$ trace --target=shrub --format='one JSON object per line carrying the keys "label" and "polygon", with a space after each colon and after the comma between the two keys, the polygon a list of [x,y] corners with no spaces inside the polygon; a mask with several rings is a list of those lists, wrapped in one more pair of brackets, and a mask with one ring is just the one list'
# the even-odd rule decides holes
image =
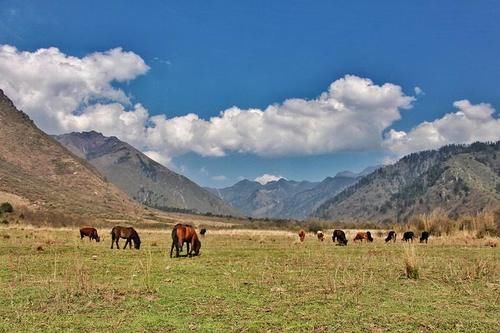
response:
{"label": "shrub", "polygon": [[8,213],[12,213],[14,211],[13,207],[10,203],[6,202],[5,202],[1,204],[0,205],[0,213],[4,213],[4,212]]}

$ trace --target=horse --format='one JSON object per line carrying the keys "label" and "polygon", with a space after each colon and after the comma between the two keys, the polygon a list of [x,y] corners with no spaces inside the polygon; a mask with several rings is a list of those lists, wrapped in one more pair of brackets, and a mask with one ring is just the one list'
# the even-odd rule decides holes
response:
{"label": "horse", "polygon": [[386,243],[392,240],[394,242],[396,242],[396,238],[397,236],[396,232],[392,230],[393,231],[389,231],[387,236],[385,240]]}
{"label": "horse", "polygon": [[306,235],[304,230],[300,230],[299,235],[298,233],[300,241],[303,242],[304,242],[305,238]]}
{"label": "horse", "polygon": [[89,237],[89,241],[94,240],[97,242],[100,242],[100,237],[99,237],[96,229],[92,227],[82,227],[80,230],[80,235],[82,240],[85,236]]}
{"label": "horse", "polygon": [[413,242],[414,234],[412,231],[407,231],[405,232],[404,232],[403,236],[402,241],[408,242],[409,241]]}
{"label": "horse", "polygon": [[[172,238],[172,242],[170,254],[170,257],[172,257],[174,246],[176,249],[176,257],[180,257],[179,253],[182,252],[183,244],[187,242],[187,256],[191,257],[194,251],[194,256],[198,256],[201,248],[201,243],[198,238],[197,234],[193,226],[189,225],[181,224],[176,224],[173,229],[171,234]],[[191,244],[191,249],[189,248]]]}
{"label": "horse", "polygon": [[360,240],[362,242],[364,240],[366,240],[370,242],[373,242],[373,237],[371,235],[370,231],[366,231],[368,232],[358,232],[353,240],[354,241]]}
{"label": "horse", "polygon": [[119,246],[118,242],[120,238],[126,239],[125,247],[124,245],[123,250],[129,245],[129,250],[131,247],[131,243],[133,240],[135,249],[140,249],[141,241],[138,234],[134,228],[130,227],[114,226],[111,232],[112,239],[111,246],[112,250],[114,242],[119,250]]}
{"label": "horse", "polygon": [[206,234],[207,230],[206,228],[202,228],[200,231],[200,235],[203,236]]}
{"label": "horse", "polygon": [[332,240],[333,242],[337,241],[338,243],[337,245],[343,246],[347,246],[348,241],[344,232],[345,231],[339,230],[334,230],[333,234],[332,235]]}
{"label": "horse", "polygon": [[323,241],[324,241],[324,233],[321,231],[317,231],[317,236],[318,240]]}
{"label": "horse", "polygon": [[420,243],[423,243],[425,241],[426,245],[428,243],[428,239],[430,235],[431,234],[427,231],[423,231],[420,238]]}

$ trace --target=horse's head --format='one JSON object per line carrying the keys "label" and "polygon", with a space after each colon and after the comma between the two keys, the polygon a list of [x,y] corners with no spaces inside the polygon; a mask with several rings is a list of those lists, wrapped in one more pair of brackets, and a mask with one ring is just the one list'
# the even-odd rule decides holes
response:
{"label": "horse's head", "polygon": [[196,256],[198,256],[201,248],[201,243],[197,238],[194,243],[193,249],[195,257]]}
{"label": "horse's head", "polygon": [[136,232],[134,239],[133,237],[134,243],[135,250],[136,249],[140,249],[141,241],[137,233]]}
{"label": "horse's head", "polygon": [[95,239],[96,239],[96,242],[100,242],[100,237],[97,235]]}

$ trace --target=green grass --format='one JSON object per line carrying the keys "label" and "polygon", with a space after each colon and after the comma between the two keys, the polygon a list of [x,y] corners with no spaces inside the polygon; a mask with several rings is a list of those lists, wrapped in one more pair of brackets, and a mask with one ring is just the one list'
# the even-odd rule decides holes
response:
{"label": "green grass", "polygon": [[143,244],[140,250],[111,250],[108,232],[101,232],[106,238],[100,243],[80,241],[77,230],[59,229],[47,230],[0,228],[0,331],[65,332],[117,331],[122,332],[415,332],[497,332],[500,324],[500,249],[484,246],[484,241],[462,243],[449,240],[431,242],[427,245],[416,244],[413,258],[418,268],[418,279],[407,279],[405,272],[405,260],[409,253],[400,242],[386,245],[380,238],[373,244],[360,244],[338,247],[327,241],[321,243],[309,236],[304,244],[298,244],[294,234],[231,231],[226,234],[211,232],[202,240],[201,257],[170,259],[167,255],[170,243],[169,232],[140,231]]}

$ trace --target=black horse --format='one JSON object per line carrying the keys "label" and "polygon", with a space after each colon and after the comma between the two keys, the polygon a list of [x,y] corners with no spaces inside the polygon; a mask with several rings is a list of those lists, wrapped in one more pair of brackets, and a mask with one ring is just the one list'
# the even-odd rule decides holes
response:
{"label": "black horse", "polygon": [[339,230],[334,230],[332,237],[332,241],[335,242],[336,240],[338,244],[337,245],[343,246],[347,246],[348,241],[344,232],[345,231]]}
{"label": "black horse", "polygon": [[389,231],[387,236],[385,240],[386,243],[392,240],[394,242],[396,242],[396,239],[397,235],[395,231],[391,230],[392,231]]}
{"label": "black horse", "polygon": [[410,241],[413,242],[414,234],[414,232],[410,231],[406,231],[408,232],[404,232],[402,240],[406,242]]}

